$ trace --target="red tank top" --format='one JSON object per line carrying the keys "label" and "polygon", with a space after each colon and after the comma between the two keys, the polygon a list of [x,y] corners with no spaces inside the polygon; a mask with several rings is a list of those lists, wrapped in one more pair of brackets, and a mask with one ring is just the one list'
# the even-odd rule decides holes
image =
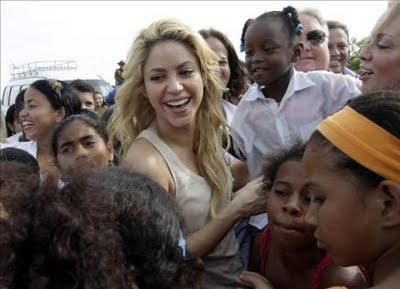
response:
{"label": "red tank top", "polygon": [[[317,267],[313,275],[311,287],[311,289],[319,289],[319,287],[321,280],[321,275],[324,270],[332,263],[332,257],[331,255],[327,253],[320,262]],[[269,249],[270,233],[269,226],[267,226],[264,231],[262,236],[261,243],[261,259],[260,261],[261,271],[263,274],[266,263],[268,253]]]}

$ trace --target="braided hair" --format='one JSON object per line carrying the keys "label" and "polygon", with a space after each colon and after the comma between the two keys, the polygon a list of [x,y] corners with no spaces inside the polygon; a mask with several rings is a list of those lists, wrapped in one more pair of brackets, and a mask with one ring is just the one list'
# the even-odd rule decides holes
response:
{"label": "braided hair", "polygon": [[[244,44],[244,40],[245,34],[249,26],[253,23],[257,21],[264,21],[270,18],[279,19],[283,22],[282,23],[287,29],[289,37],[289,42],[292,46],[295,42],[296,36],[301,34],[303,29],[299,19],[297,10],[293,6],[289,6],[280,11],[271,11],[263,13],[253,20],[254,19],[248,19],[245,24],[242,31],[241,41]],[[243,44],[243,52],[244,50],[244,46]]]}

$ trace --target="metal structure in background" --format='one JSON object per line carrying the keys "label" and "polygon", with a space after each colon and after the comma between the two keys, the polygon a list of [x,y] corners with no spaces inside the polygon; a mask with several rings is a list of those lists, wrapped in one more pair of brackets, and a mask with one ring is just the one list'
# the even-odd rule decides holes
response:
{"label": "metal structure in background", "polygon": [[39,76],[41,72],[56,71],[66,71],[77,70],[78,66],[76,61],[72,60],[53,60],[51,61],[37,61],[24,64],[20,65],[11,64],[10,66],[11,76],[12,80],[31,77]]}

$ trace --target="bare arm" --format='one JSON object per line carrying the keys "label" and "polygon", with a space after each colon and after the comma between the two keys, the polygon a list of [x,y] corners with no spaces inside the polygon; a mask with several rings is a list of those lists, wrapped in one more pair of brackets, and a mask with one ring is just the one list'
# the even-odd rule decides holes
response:
{"label": "bare arm", "polygon": [[121,161],[121,167],[139,173],[148,177],[152,179],[162,186],[165,190],[175,196],[175,194],[172,177],[170,173],[167,165],[162,157],[153,146],[143,139],[137,139],[131,146],[127,152],[123,157]]}
{"label": "bare arm", "polygon": [[202,256],[211,252],[239,220],[248,216],[265,212],[266,208],[266,198],[261,192],[263,186],[263,182],[261,178],[258,178],[249,183],[243,188],[236,193],[236,197],[208,223],[204,227],[188,236],[187,239],[187,243],[190,250],[198,256]]}
{"label": "bare arm", "polygon": [[[243,188],[236,193],[236,197],[208,223],[199,230],[187,236],[186,242],[189,250],[196,255],[200,257],[210,253],[229,232],[237,221],[245,217],[266,211],[266,199],[265,194],[262,194],[263,180],[260,178],[249,183]],[[149,177],[157,182],[170,193],[175,194],[174,190],[171,188],[173,181],[167,166],[159,153],[149,144],[144,140],[137,140],[131,147],[121,162],[121,166],[129,170],[133,170]]]}

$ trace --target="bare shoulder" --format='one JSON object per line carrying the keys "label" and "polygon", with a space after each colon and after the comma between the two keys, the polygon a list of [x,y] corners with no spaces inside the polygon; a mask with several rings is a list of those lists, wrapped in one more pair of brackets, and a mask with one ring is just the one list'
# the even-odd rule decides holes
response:
{"label": "bare shoulder", "polygon": [[131,145],[128,150],[124,155],[121,161],[121,167],[133,171],[137,172],[141,174],[149,177],[160,184],[161,186],[169,192],[172,193],[173,183],[171,175],[167,164],[162,156],[152,144],[145,139],[141,138],[134,141]]}
{"label": "bare shoulder", "polygon": [[346,267],[341,267],[331,263],[323,273],[321,277],[321,281],[320,288],[327,288],[333,286],[344,286],[350,289],[361,289],[368,288],[368,284],[366,279],[361,270],[358,266]]}

